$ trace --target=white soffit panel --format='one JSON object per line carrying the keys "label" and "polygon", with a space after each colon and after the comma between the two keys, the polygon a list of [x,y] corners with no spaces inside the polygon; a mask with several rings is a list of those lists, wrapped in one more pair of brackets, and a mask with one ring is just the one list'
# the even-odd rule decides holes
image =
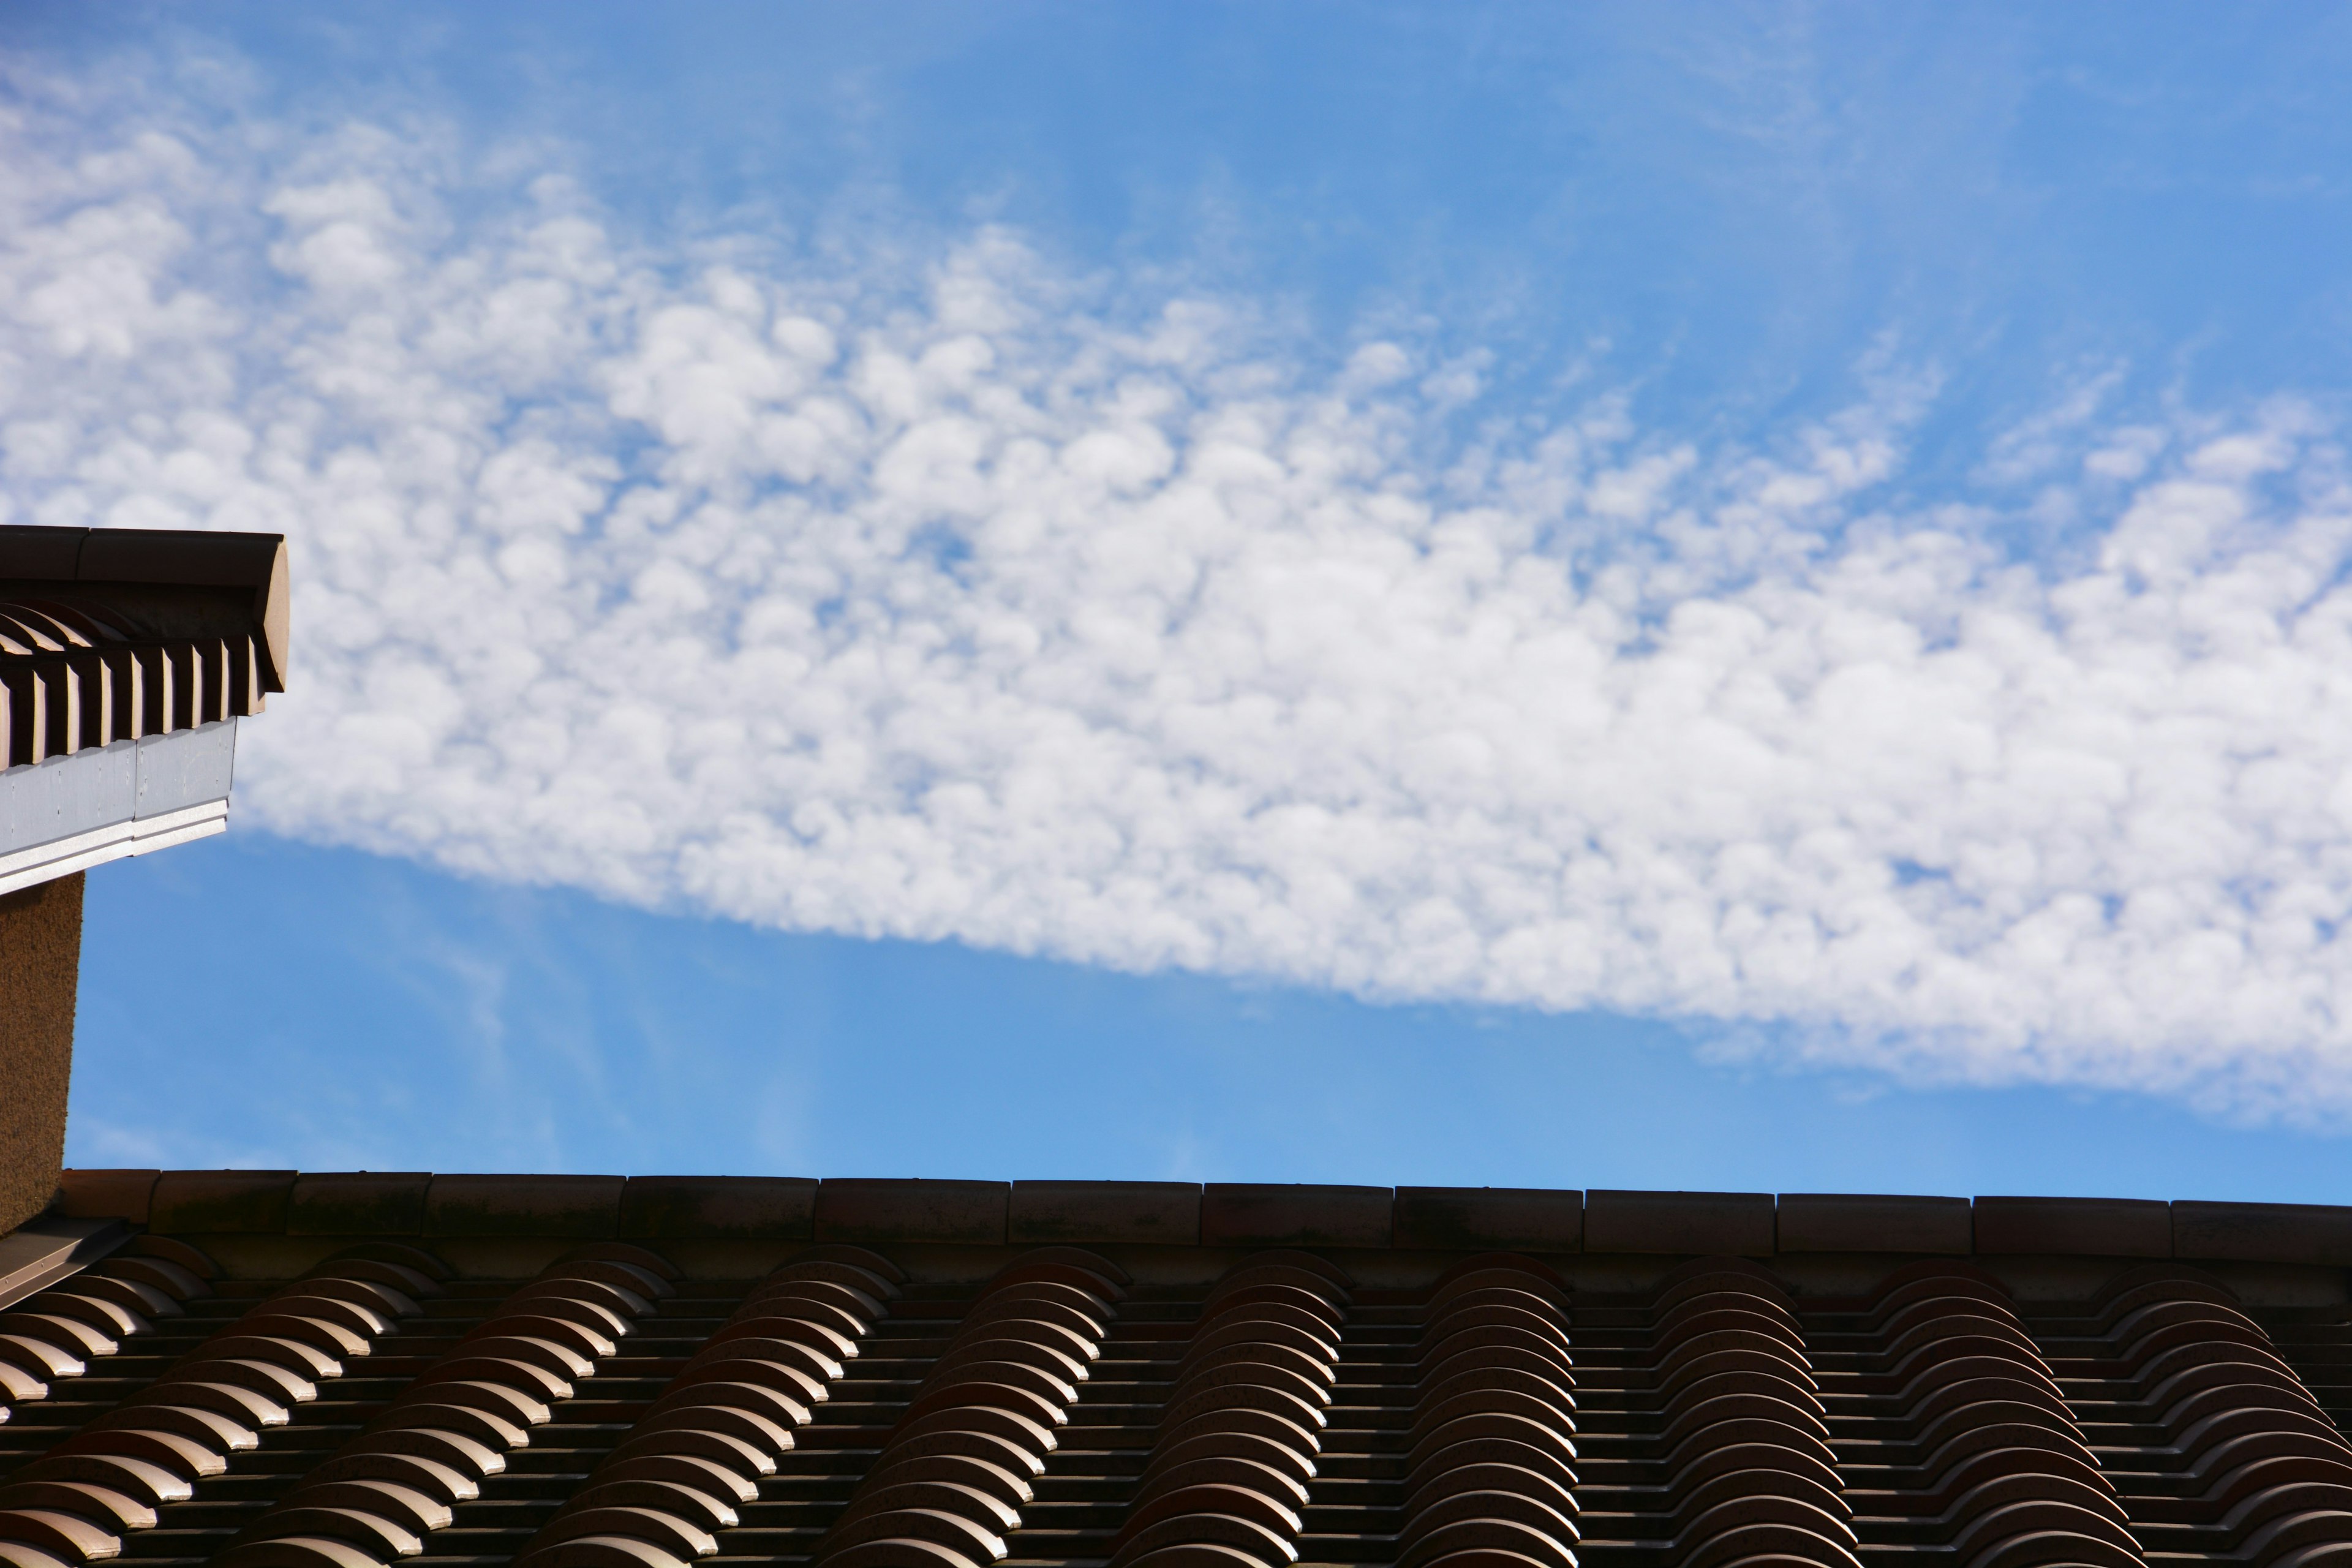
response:
{"label": "white soffit panel", "polygon": [[200,727],[92,748],[0,773],[0,894],[109,862],[224,831],[231,789],[236,721],[234,718]]}

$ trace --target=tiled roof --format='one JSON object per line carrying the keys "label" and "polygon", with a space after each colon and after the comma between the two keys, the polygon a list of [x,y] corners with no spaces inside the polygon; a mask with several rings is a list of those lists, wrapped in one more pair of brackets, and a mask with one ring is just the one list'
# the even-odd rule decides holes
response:
{"label": "tiled roof", "polygon": [[284,690],[289,639],[289,582],[284,539],[274,534],[14,526],[0,528],[0,766],[29,765],[93,748],[186,730],[261,711],[267,693]]}
{"label": "tiled roof", "polygon": [[[226,828],[237,721],[262,710],[268,693],[283,690],[289,658],[290,593],[285,539],[275,534],[0,525],[0,894],[58,880],[110,860],[166,848]],[[54,1180],[56,1166],[0,1147],[0,1167]],[[0,1203],[0,1225],[17,1222],[25,1210]],[[49,1142],[61,1136],[61,1120],[51,1119]]]}
{"label": "tiled roof", "polygon": [[544,1568],[656,1568],[701,1557],[847,1568],[978,1568],[992,1561],[1139,1568],[1276,1568],[1292,1562],[1423,1568],[1895,1568],[2128,1567],[2192,1560],[2314,1568],[2352,1565],[2351,1210],[2286,1205],[1120,1184],[68,1172],[67,1212],[144,1226],[117,1253],[0,1313],[0,1561],[37,1568],[117,1555],[254,1567],[516,1561]]}

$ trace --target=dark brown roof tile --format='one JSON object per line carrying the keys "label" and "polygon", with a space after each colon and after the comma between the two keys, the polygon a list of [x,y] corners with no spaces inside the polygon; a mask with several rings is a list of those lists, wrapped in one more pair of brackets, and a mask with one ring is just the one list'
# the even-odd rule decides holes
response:
{"label": "dark brown roof tile", "polygon": [[1967,1198],[1855,1194],[1784,1194],[1779,1198],[1777,1247],[1782,1253],[1837,1251],[1967,1255],[1971,1251],[1971,1209]]}
{"label": "dark brown roof tile", "polygon": [[425,1235],[432,1237],[529,1237],[608,1240],[616,1235],[623,1177],[600,1175],[449,1174],[432,1178],[425,1203]]}
{"label": "dark brown roof tile", "polygon": [[1386,1247],[1391,1243],[1394,1205],[1394,1190],[1383,1187],[1303,1184],[1208,1184],[1202,1192],[1200,1239],[1203,1246],[1322,1246]]}
{"label": "dark brown roof tile", "polygon": [[1583,1242],[1583,1193],[1572,1190],[1444,1187],[1400,1187],[1395,1190],[1393,1244],[1398,1247],[1469,1250],[1493,1248],[1559,1253],[1580,1251]]}
{"label": "dark brown roof tile", "polygon": [[62,1213],[68,1218],[121,1218],[139,1225],[148,1222],[152,1191],[161,1173],[158,1170],[121,1169],[65,1170],[62,1173]]}
{"label": "dark brown roof tile", "polygon": [[818,1240],[862,1242],[928,1242],[1002,1245],[1005,1238],[1011,1184],[1003,1182],[900,1179],[836,1179],[824,1181],[816,1194],[814,1224]]}
{"label": "dark brown roof tile", "polygon": [[2332,1205],[2182,1201],[2171,1205],[2172,1256],[2179,1258],[2214,1260],[2256,1260],[2331,1266],[2352,1265],[2352,1207]]}
{"label": "dark brown roof tile", "polygon": [[1025,1181],[1013,1184],[1008,1215],[1007,1238],[1011,1243],[1151,1243],[1192,1246],[1200,1241],[1202,1189],[1199,1184],[1146,1182]]}
{"label": "dark brown roof tile", "polygon": [[148,1223],[155,1230],[191,1234],[219,1233],[284,1233],[289,1204],[297,1173],[292,1171],[164,1171],[154,1184]]}
{"label": "dark brown roof tile", "polygon": [[2166,1258],[2172,1255],[2170,1206],[2159,1201],[2015,1196],[1978,1197],[1974,1205],[1974,1243],[1977,1253],[1989,1255],[2074,1253],[2107,1257]]}
{"label": "dark brown roof tile", "polygon": [[1774,1200],[1770,1194],[1593,1190],[1586,1197],[1584,1240],[1587,1252],[1753,1256],[1770,1256],[1774,1247]]}
{"label": "dark brown roof tile", "polygon": [[89,536],[88,528],[37,525],[13,525],[0,531],[0,576],[37,580],[69,581],[74,578],[82,547]]}
{"label": "dark brown roof tile", "polygon": [[[1434,1247],[1387,1252],[1230,1248],[1231,1223],[1366,1237],[1365,1189],[1226,1188],[1204,1194],[1214,1247],[1139,1246],[1113,1259],[1064,1243],[1006,1252],[1002,1216],[1024,1196],[994,1184],[843,1183],[834,1197],[845,1221],[950,1233],[962,1200],[973,1247],[796,1242],[696,1248],[530,1236],[583,1180],[472,1179],[502,1229],[437,1254],[390,1234],[288,1247],[157,1235],[27,1299],[2,1327],[0,1536],[58,1541],[60,1552],[265,1568],[377,1568],[390,1554],[548,1568],[674,1568],[688,1555],[843,1568],[1171,1563],[1381,1563],[1438,1568],[1459,1548],[1560,1568],[1798,1560],[1828,1568],[1926,1555],[1974,1568],[2062,1562],[2125,1568],[2334,1563],[2352,1543],[2341,1433],[2352,1413],[2341,1269],[2229,1269],[2094,1256],[1889,1258],[1899,1245],[1953,1241],[1958,1201],[1793,1196],[1780,1210],[1783,1247],[1856,1249],[1759,1261],[1702,1249],[1754,1246],[1772,1208],[1759,1194],[1600,1193],[1590,1209],[1599,1256]],[[2339,1256],[2341,1212],[2287,1205],[2180,1205],[2180,1245],[2311,1264]],[[1527,1209],[1559,1221],[1570,1195],[1401,1191],[1396,1241],[1508,1236]],[[2117,1205],[1987,1204],[2014,1247],[2032,1226],[2109,1224]],[[740,1192],[690,1180],[646,1189],[729,1202]]]}
{"label": "dark brown roof tile", "polygon": [[655,1239],[808,1240],[814,1237],[817,1181],[808,1178],[650,1176],[630,1178],[622,1194],[619,1226],[622,1237]]}
{"label": "dark brown roof tile", "polygon": [[287,1232],[291,1235],[358,1236],[420,1236],[423,1232],[430,1173],[305,1173],[295,1182],[288,1209]]}
{"label": "dark brown roof tile", "polygon": [[217,1263],[195,1246],[174,1237],[152,1233],[134,1237],[122,1249],[127,1257],[161,1258],[188,1271],[201,1279],[209,1280],[218,1277]]}

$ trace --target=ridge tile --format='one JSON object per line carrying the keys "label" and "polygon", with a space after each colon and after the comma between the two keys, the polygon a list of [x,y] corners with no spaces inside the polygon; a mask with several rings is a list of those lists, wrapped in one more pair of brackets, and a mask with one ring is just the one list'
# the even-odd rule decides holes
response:
{"label": "ridge tile", "polygon": [[1202,1239],[1202,1187],[1195,1183],[1079,1181],[1022,1181],[1013,1184],[1007,1222],[1007,1242],[1013,1244],[1138,1243],[1194,1246]]}
{"label": "ridge tile", "polygon": [[1003,1245],[1005,1239],[1011,1185],[1008,1182],[950,1180],[850,1178],[824,1180],[814,1198],[814,1231],[818,1241],[896,1241]]}
{"label": "ridge tile", "polygon": [[2172,1221],[2170,1206],[2162,1201],[2022,1196],[1979,1196],[1974,1204],[1974,1243],[1978,1254],[2079,1254],[2106,1257],[2169,1258],[2172,1254]]}
{"label": "ridge tile", "polygon": [[152,1190],[147,1224],[154,1230],[192,1234],[222,1233],[284,1233],[289,1205],[297,1173],[293,1171],[218,1170],[161,1172]]}
{"label": "ridge tile", "polygon": [[1391,1243],[1394,1215],[1394,1190],[1384,1187],[1320,1184],[1212,1184],[1202,1188],[1199,1242],[1209,1247],[1268,1246],[1325,1246],[1386,1248]]}
{"label": "ridge tile", "polygon": [[1582,1250],[1584,1236],[1584,1194],[1579,1190],[1470,1187],[1400,1187],[1395,1189],[1393,1245],[1400,1248],[1473,1250],[1490,1249],[1571,1254]]}
{"label": "ridge tile", "polygon": [[60,1211],[68,1218],[119,1218],[143,1225],[149,1220],[152,1193],[162,1172],[145,1169],[68,1169],[61,1172]]}
{"label": "ridge tile", "polygon": [[289,1235],[358,1236],[362,1235],[413,1237],[424,1234],[427,1191],[433,1178],[428,1173],[303,1173],[295,1182],[288,1206],[286,1230]]}
{"label": "ridge tile", "polygon": [[2317,1205],[2181,1201],[2171,1205],[2172,1256],[2181,1258],[2284,1262],[2327,1266],[2352,1265],[2352,1207]]}
{"label": "ridge tile", "polygon": [[1782,1194],[1778,1200],[1776,1248],[1780,1253],[1843,1252],[1968,1255],[1972,1247],[1971,1206],[1967,1198],[1874,1194]]}
{"label": "ridge tile", "polygon": [[628,1179],[620,1198],[619,1236],[640,1239],[809,1240],[814,1237],[815,1203],[820,1183],[811,1178],[730,1176],[640,1176]]}
{"label": "ridge tile", "polygon": [[574,1239],[612,1239],[615,1235],[624,1178],[614,1175],[541,1175],[461,1173],[434,1175],[425,1196],[425,1234],[429,1237],[528,1237]]}
{"label": "ridge tile", "polygon": [[1666,1191],[1591,1190],[1586,1196],[1584,1242],[1586,1252],[1711,1255],[1761,1257],[1772,1255],[1775,1239],[1775,1203],[1771,1194]]}

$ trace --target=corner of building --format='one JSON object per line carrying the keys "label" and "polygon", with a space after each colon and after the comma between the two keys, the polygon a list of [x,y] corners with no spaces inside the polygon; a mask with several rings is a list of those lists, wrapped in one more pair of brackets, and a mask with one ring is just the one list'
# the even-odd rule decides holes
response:
{"label": "corner of building", "polygon": [[0,895],[0,1234],[9,1233],[48,1209],[58,1194],[63,1155],[78,988],[84,878],[79,872]]}

